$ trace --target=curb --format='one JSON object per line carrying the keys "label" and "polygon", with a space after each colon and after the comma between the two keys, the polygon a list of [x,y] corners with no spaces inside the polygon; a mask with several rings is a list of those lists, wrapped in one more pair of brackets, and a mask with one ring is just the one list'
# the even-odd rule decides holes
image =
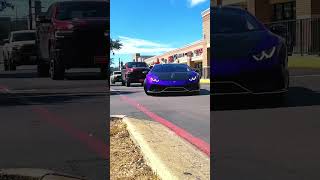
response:
{"label": "curb", "polygon": [[127,129],[132,139],[137,146],[139,146],[142,153],[147,163],[161,179],[173,179],[171,180],[180,179],[200,179],[198,180],[210,179],[210,160],[208,156],[185,140],[180,137],[163,125],[157,122],[126,117],[124,117],[123,122],[127,125]]}
{"label": "curb", "polygon": [[200,79],[200,84],[210,84],[210,79]]}

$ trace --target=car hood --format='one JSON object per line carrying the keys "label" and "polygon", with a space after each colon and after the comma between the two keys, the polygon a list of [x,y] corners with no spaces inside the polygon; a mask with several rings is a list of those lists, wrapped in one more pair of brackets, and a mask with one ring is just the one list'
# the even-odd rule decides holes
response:
{"label": "car hood", "polygon": [[159,79],[160,80],[187,80],[194,75],[197,75],[193,72],[160,72],[162,73],[158,72],[153,72],[148,76],[152,77],[153,76]]}
{"label": "car hood", "polygon": [[241,70],[250,68],[255,69],[258,63],[253,59],[253,55],[254,55],[278,45],[281,39],[277,36],[268,31],[256,31],[252,32],[233,34],[221,34],[213,35],[211,54],[212,54],[212,62],[211,75],[226,75],[230,73],[240,73]]}

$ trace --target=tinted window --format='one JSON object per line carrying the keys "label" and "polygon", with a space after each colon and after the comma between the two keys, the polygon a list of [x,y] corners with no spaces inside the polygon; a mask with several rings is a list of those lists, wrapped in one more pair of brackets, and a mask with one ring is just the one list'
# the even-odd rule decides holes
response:
{"label": "tinted window", "polygon": [[140,67],[147,67],[147,64],[143,62],[132,62],[128,63],[128,65],[129,68]]}
{"label": "tinted window", "polygon": [[213,17],[211,20],[212,25],[213,29],[212,31],[214,34],[217,33],[239,33],[251,31],[261,30],[262,28],[258,21],[257,20],[244,11],[243,11],[236,9],[215,9],[217,8],[213,9]]}
{"label": "tinted window", "polygon": [[18,41],[26,41],[35,40],[36,36],[35,38],[35,33],[14,33],[12,37],[12,40],[13,42]]}
{"label": "tinted window", "polygon": [[57,11],[56,18],[60,20],[67,20],[76,18],[80,19],[87,18],[106,18],[108,15],[108,11],[107,2],[76,2],[72,3],[68,2],[70,3],[64,3],[60,4]]}
{"label": "tinted window", "polygon": [[155,65],[152,69],[151,71],[154,72],[187,72],[192,71],[187,65],[183,64],[164,64],[162,65]]}

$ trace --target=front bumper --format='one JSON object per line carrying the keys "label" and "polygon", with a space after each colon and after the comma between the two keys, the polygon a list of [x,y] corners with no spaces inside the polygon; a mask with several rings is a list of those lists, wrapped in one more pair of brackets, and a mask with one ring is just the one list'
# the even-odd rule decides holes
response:
{"label": "front bumper", "polygon": [[178,93],[199,92],[200,90],[200,84],[198,80],[198,82],[190,83],[180,83],[176,81],[175,83],[171,82],[166,82],[168,83],[163,82],[161,83],[154,83],[146,84],[146,89],[148,93],[155,93],[153,94],[160,93]]}
{"label": "front bumper", "polygon": [[288,87],[288,81],[289,75],[285,72],[286,70],[280,67],[278,68],[271,69],[267,71],[259,71],[243,73],[238,75],[220,77],[216,77],[212,78],[211,85],[211,92],[215,95],[250,94],[272,94],[283,93],[287,91]]}

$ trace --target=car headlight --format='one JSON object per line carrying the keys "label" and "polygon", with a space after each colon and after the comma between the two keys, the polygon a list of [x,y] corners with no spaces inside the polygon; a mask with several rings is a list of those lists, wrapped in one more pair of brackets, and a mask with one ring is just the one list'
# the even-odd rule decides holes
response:
{"label": "car headlight", "polygon": [[153,78],[151,76],[150,80],[153,82],[159,82],[159,79]]}
{"label": "car headlight", "polygon": [[193,81],[197,80],[197,76],[193,76],[195,77],[189,78],[189,81]]}
{"label": "car headlight", "polygon": [[271,48],[263,51],[261,53],[254,55],[253,54],[253,58],[257,61],[261,61],[263,60],[272,58],[276,51],[276,46],[275,46]]}

